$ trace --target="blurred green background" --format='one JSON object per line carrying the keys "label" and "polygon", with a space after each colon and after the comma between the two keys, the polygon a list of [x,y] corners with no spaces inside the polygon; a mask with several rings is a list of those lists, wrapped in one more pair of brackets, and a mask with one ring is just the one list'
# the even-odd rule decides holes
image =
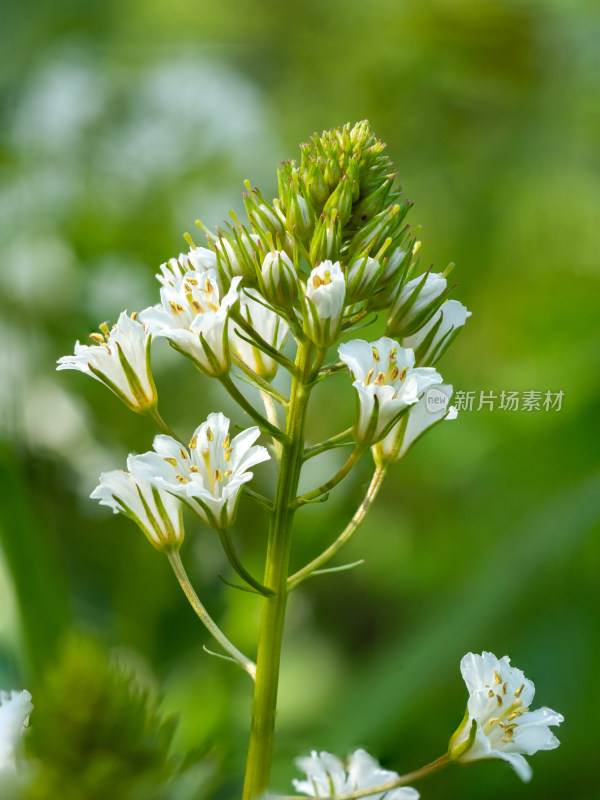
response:
{"label": "blurred green background", "polygon": [[[202,652],[211,643],[182,597],[166,562],[130,523],[87,500],[100,471],[121,467],[128,452],[148,450],[154,430],[97,383],[74,373],[55,374],[54,363],[103,320],[156,303],[158,264],[186,247],[180,235],[199,217],[212,227],[241,204],[242,179],[275,196],[275,162],[298,155],[298,144],[314,132],[367,117],[387,145],[408,198],[416,203],[408,221],[423,226],[422,264],[456,262],[457,297],[474,313],[438,369],[462,391],[564,391],[561,411],[472,410],[424,439],[391,474],[370,517],[337,563],[365,558],[365,566],[307,582],[292,597],[285,640],[273,788],[290,792],[294,757],[316,747],[343,754],[363,745],[388,767],[404,773],[440,755],[462,716],[467,695],[457,667],[466,651],[505,653],[537,683],[537,701],[565,714],[558,751],[533,757],[534,781],[526,786],[501,762],[451,769],[418,785],[424,798],[600,798],[596,769],[600,692],[597,678],[600,473],[598,469],[600,180],[600,6],[585,2],[408,0],[247,2],[25,0],[3,5],[1,37],[0,246],[3,291],[0,296],[0,688],[29,688],[35,696],[28,750],[37,770],[27,798],[82,800],[93,798],[239,798],[247,738],[251,686],[241,671]],[[226,569],[215,535],[189,521],[183,557],[201,598],[238,646],[253,654],[259,603],[221,584],[216,573]],[[159,343],[154,360],[163,416],[189,432],[212,410],[236,411],[209,382]],[[371,475],[367,458],[327,503],[299,513],[292,559],[297,569],[329,543],[350,517]],[[355,405],[348,377],[337,377],[314,398],[311,439],[350,425]],[[245,500],[236,527],[237,543],[252,571],[260,573],[266,537],[264,516]],[[138,686],[135,704],[113,664],[122,665]],[[327,477],[339,453],[314,464]],[[259,466],[258,480],[268,492],[273,475]]]}

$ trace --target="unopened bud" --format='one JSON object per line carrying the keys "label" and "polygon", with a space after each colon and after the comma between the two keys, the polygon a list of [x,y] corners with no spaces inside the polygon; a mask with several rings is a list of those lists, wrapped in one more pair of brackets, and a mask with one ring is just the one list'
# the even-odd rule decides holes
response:
{"label": "unopened bud", "polygon": [[267,253],[262,265],[263,292],[265,296],[276,308],[291,309],[296,301],[298,290],[298,277],[293,263],[287,254],[281,250]]}

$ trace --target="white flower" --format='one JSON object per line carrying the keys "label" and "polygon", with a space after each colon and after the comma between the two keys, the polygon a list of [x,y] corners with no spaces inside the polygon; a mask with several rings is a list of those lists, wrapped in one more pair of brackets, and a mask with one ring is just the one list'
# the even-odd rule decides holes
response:
{"label": "white flower", "polygon": [[160,265],[161,274],[157,272],[156,277],[163,286],[173,286],[185,277],[189,271],[202,272],[210,269],[216,270],[217,265],[216,256],[214,252],[205,248],[199,247],[190,249],[189,253],[185,254],[181,253],[177,259],[173,258]]}
{"label": "white flower", "polygon": [[175,550],[180,547],[184,537],[184,531],[181,513],[181,503],[171,493],[161,490],[152,484],[137,463],[139,456],[130,455],[127,460],[127,470],[114,470],[100,475],[100,483],[89,496],[93,499],[98,499],[100,504],[110,506],[115,513],[121,513],[133,520],[141,529],[154,547],[159,550]]}
{"label": "white flower", "polygon": [[393,331],[400,331],[405,330],[409,333],[420,320],[427,319],[429,312],[433,312],[441,297],[446,290],[447,282],[443,273],[434,273],[428,272],[405,283],[393,301],[388,320],[388,328]]}
{"label": "white flower", "polygon": [[91,375],[106,385],[131,408],[136,411],[143,411],[157,404],[156,390],[151,372],[150,359],[150,333],[141,322],[128,316],[125,310],[120,316],[117,322],[110,331],[105,323],[99,327],[101,332],[90,336],[97,343],[89,347],[76,342],[74,355],[61,357],[58,361],[57,370],[75,369]]}
{"label": "white flower", "polygon": [[24,731],[28,723],[29,715],[33,709],[31,694],[27,690],[10,692],[0,691],[0,776],[3,771],[12,772],[16,771],[16,751]]}
{"label": "white flower", "polygon": [[326,346],[335,341],[340,330],[345,302],[346,286],[344,275],[338,262],[333,263],[328,259],[313,269],[307,281],[305,297],[305,331],[312,341],[321,346]]}
{"label": "white flower", "polygon": [[378,462],[401,459],[421,436],[432,427],[443,420],[453,420],[458,416],[455,406],[447,407],[453,392],[453,385],[441,384],[427,390],[423,396],[418,402],[411,406],[408,412],[374,448]]}
{"label": "white flower", "polygon": [[[357,749],[345,764],[337,757],[327,752],[312,751],[310,756],[297,759],[296,764],[307,776],[306,780],[293,779],[293,785],[297,791],[313,797],[327,797],[373,787],[399,778],[398,773],[388,770],[384,770],[375,759],[362,749]],[[378,793],[368,796],[374,800],[419,800],[419,792],[411,787],[399,787],[383,793]]]}
{"label": "white flower", "polygon": [[214,377],[226,372],[230,366],[227,325],[230,308],[238,299],[237,287],[241,279],[237,277],[232,280],[230,289],[221,301],[216,273],[212,269],[203,272],[191,271],[172,285],[164,285],[161,290],[161,304],[141,311],[139,317],[155,336],[167,338],[173,347],[189,357],[201,371]]}
{"label": "white flower", "polygon": [[210,414],[206,421],[197,428],[189,444],[189,451],[173,438],[165,435],[155,436],[154,451],[135,457],[136,466],[153,484],[186,500],[206,523],[212,527],[225,528],[233,523],[240,490],[243,484],[252,479],[251,467],[270,458],[266,448],[252,445],[260,434],[258,427],[252,427],[243,431],[231,440],[229,432],[230,421],[220,412]]}
{"label": "white flower", "polygon": [[[461,660],[461,672],[470,693],[465,720],[451,741],[450,754],[456,761],[465,762],[483,759],[498,758],[507,761],[524,781],[531,779],[531,769],[522,754],[531,755],[540,750],[549,750],[557,747],[560,743],[550,730],[549,725],[559,725],[563,720],[563,716],[546,707],[533,711],[529,710],[535,691],[533,683],[525,677],[522,671],[511,667],[508,655],[499,660],[491,652],[484,652],[480,655],[469,653]],[[472,746],[468,746],[470,731],[475,722],[476,730]]]}
{"label": "white flower", "polygon": [[416,403],[427,388],[443,382],[441,376],[433,368],[414,368],[415,358],[412,350],[403,348],[395,341],[387,337],[383,337],[371,344],[363,340],[353,340],[341,345],[338,349],[339,357],[349,368],[355,380],[353,384],[358,394],[359,412],[355,428],[356,441],[375,442],[381,437],[389,423],[403,410]]}
{"label": "white flower", "polygon": [[[277,313],[266,307],[259,293],[252,289],[246,289],[240,298],[240,314],[247,321],[260,337],[277,350],[281,348],[288,332],[288,327],[282,318]],[[276,374],[278,365],[275,360],[256,347],[251,345],[248,341],[235,333],[235,324],[231,323],[233,331],[230,335],[230,344],[242,360],[246,364],[256,373],[267,380],[271,380]]]}
{"label": "white flower", "polygon": [[439,359],[471,314],[463,304],[455,300],[446,300],[436,314],[421,328],[413,335],[402,339],[403,346],[413,348],[416,352],[418,362],[432,364]]}

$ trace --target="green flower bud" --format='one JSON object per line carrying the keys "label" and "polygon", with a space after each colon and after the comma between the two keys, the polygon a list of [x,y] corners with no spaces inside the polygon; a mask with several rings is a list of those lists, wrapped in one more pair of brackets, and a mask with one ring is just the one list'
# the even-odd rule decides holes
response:
{"label": "green flower bud", "polygon": [[274,251],[266,254],[262,266],[262,291],[267,300],[275,307],[288,310],[292,308],[298,295],[298,277],[293,263],[286,253],[281,251]]}

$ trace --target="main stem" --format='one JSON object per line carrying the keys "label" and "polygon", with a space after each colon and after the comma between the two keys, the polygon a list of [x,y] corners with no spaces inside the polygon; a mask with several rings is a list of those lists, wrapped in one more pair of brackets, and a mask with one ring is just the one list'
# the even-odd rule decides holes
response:
{"label": "main stem", "polygon": [[286,424],[287,439],[282,443],[281,460],[268,541],[264,585],[273,591],[275,595],[263,598],[260,625],[257,658],[257,669],[252,714],[250,741],[247,761],[243,800],[253,800],[268,789],[269,785],[274,739],[275,720],[281,649],[288,591],[287,586],[289,559],[294,510],[292,503],[296,496],[302,463],[304,444],[304,428],[310,390],[308,386],[311,369],[313,345],[300,343],[298,349]]}

